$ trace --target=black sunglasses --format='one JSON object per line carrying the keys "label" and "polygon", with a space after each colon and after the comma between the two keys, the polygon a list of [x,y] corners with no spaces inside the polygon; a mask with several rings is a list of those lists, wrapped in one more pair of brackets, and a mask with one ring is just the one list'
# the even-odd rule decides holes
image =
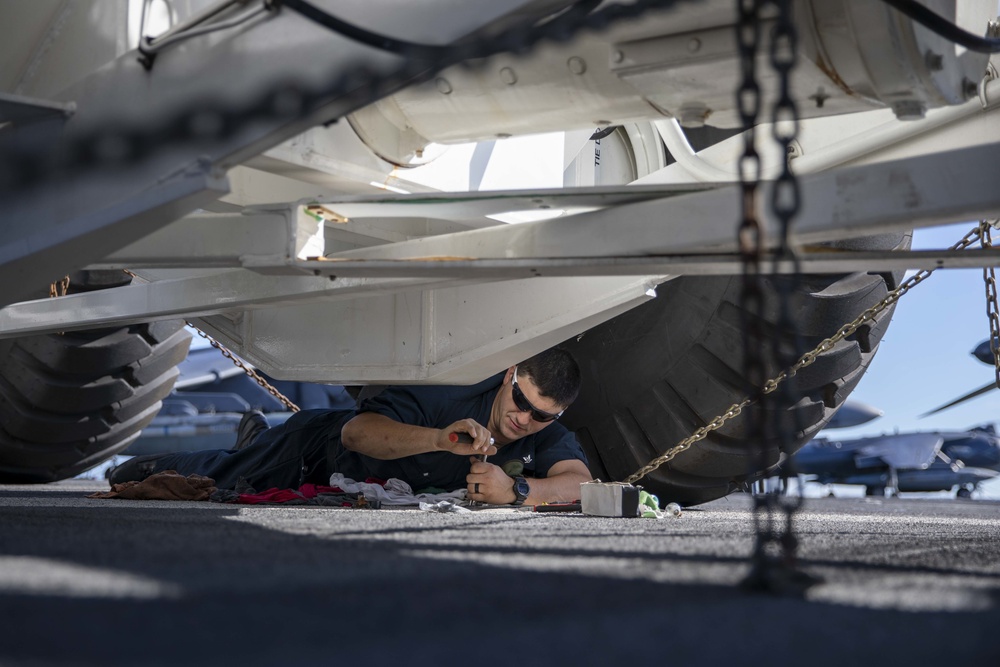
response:
{"label": "black sunglasses", "polygon": [[512,382],[512,394],[515,405],[521,412],[529,412],[532,419],[538,422],[550,422],[560,417],[563,413],[563,411],[554,414],[536,409],[527,399],[524,394],[519,388],[517,380],[517,367],[515,366]]}

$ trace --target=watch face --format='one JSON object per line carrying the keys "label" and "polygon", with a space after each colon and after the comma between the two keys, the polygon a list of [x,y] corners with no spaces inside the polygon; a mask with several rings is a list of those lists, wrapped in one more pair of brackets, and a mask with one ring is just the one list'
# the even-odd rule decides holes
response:
{"label": "watch face", "polygon": [[516,478],[514,486],[514,490],[518,500],[523,500],[530,494],[530,487],[524,478]]}

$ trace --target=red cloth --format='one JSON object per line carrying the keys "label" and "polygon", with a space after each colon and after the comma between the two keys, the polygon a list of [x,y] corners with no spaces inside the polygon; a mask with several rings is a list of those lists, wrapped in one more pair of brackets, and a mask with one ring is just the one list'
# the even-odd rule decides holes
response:
{"label": "red cloth", "polygon": [[[256,494],[241,494],[236,502],[243,504],[281,503],[299,500],[308,500],[316,497],[320,494],[329,493],[341,494],[345,492],[338,487],[317,485],[308,483],[303,485],[297,490],[272,488]],[[385,487],[386,480],[370,477],[365,482]],[[344,506],[352,506],[349,502]]]}
{"label": "red cloth", "polygon": [[278,503],[314,498],[321,493],[345,493],[338,487],[304,484],[297,490],[272,488],[256,494],[240,494],[238,503],[245,504]]}

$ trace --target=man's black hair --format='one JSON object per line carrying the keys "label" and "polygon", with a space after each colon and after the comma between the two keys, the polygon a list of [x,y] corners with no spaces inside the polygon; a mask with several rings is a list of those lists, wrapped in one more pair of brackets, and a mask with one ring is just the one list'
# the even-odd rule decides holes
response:
{"label": "man's black hair", "polygon": [[581,374],[578,364],[569,352],[561,348],[552,348],[536,355],[517,365],[518,371],[529,376],[542,395],[551,399],[561,406],[569,406],[578,396],[581,384]]}

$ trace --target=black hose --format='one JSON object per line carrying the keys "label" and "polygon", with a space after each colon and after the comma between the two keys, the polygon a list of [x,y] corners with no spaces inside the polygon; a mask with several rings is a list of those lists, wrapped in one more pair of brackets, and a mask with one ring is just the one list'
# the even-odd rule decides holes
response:
{"label": "black hose", "polygon": [[[450,64],[473,58],[487,57],[503,50],[508,46],[502,37],[484,42],[466,41],[448,45],[430,45],[416,43],[379,34],[338,18],[317,7],[306,0],[281,0],[281,4],[309,19],[343,36],[363,44],[412,59],[433,61],[439,63]],[[575,21],[588,14],[601,4],[601,0],[583,0],[572,5],[564,12],[537,29],[547,34],[555,35],[563,27],[561,23]]]}
{"label": "black hose", "polygon": [[969,50],[981,53],[995,54],[1000,52],[1000,38],[985,38],[966,31],[913,0],[881,0],[936,34]]}
{"label": "black hose", "polygon": [[282,5],[323,26],[354,41],[382,50],[412,58],[432,60],[437,60],[446,56],[451,50],[452,46],[439,46],[420,44],[383,35],[370,31],[340,19],[320,9],[306,0],[282,0]]}

